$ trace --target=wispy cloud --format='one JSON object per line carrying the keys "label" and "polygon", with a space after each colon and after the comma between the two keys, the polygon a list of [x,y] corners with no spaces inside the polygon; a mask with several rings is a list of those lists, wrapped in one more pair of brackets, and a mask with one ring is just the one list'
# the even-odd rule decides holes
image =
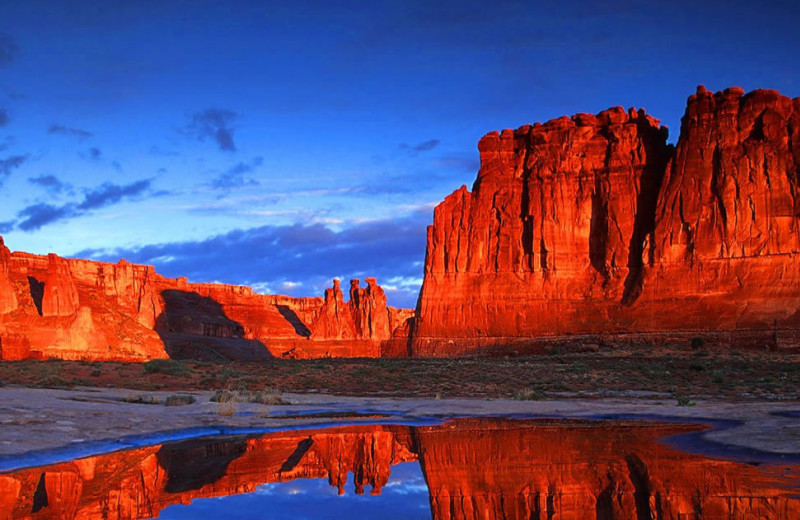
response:
{"label": "wispy cloud", "polygon": [[210,186],[215,189],[224,191],[249,186],[256,186],[260,182],[245,175],[254,172],[263,162],[263,158],[259,156],[248,162],[240,162],[235,165],[215,178],[210,182]]}
{"label": "wispy cloud", "polygon": [[0,159],[0,187],[4,180],[16,169],[23,165],[28,160],[29,156],[27,155],[15,155],[4,159]]}
{"label": "wispy cloud", "polygon": [[[60,205],[54,205],[40,202],[26,207],[18,213],[15,223],[16,228],[23,231],[34,231],[53,223],[78,217],[86,214],[93,210],[109,206],[120,202],[125,199],[130,199],[143,195],[150,187],[152,179],[144,179],[128,185],[118,185],[111,183],[105,183],[95,188],[85,190],[83,200],[79,202],[72,202]],[[28,182],[35,182],[43,185],[54,182],[45,176],[34,181],[30,178]]]}
{"label": "wispy cloud", "polygon": [[82,141],[93,137],[93,133],[82,129],[70,127],[58,124],[52,124],[48,130],[48,134],[66,136],[76,138]]}
{"label": "wispy cloud", "polygon": [[432,150],[440,144],[440,140],[436,139],[431,139],[419,143],[415,145],[410,145],[406,143],[400,143],[399,148],[403,149],[415,154]]}
{"label": "wispy cloud", "polygon": [[6,109],[0,109],[0,127],[3,127],[8,125],[10,121],[10,118]]}
{"label": "wispy cloud", "polygon": [[236,146],[234,140],[234,134],[235,130],[233,125],[239,117],[238,114],[230,110],[211,108],[189,115],[189,121],[184,129],[186,133],[193,136],[202,141],[209,139],[215,141],[221,150],[231,152],[236,151]]}

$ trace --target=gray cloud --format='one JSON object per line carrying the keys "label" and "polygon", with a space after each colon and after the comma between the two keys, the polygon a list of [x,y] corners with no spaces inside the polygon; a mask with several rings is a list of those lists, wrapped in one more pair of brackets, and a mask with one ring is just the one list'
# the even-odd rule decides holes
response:
{"label": "gray cloud", "polygon": [[440,144],[440,140],[436,139],[431,139],[419,143],[415,145],[410,145],[406,143],[402,143],[398,146],[402,149],[407,150],[413,153],[417,153],[429,151],[434,149]]}
{"label": "gray cloud", "polygon": [[[123,186],[110,183],[105,183],[98,187],[85,191],[83,200],[78,203],[72,202],[57,206],[45,203],[37,203],[26,207],[17,214],[16,228],[25,231],[35,231],[49,224],[78,217],[86,214],[93,210],[119,203],[124,199],[134,198],[143,194],[151,187],[151,179],[145,179]],[[50,175],[28,181],[42,185],[54,184],[61,181],[49,179]]]}
{"label": "gray cloud", "polygon": [[60,206],[55,206],[43,203],[39,203],[26,207],[17,214],[18,221],[16,227],[23,231],[31,231],[39,229],[46,225],[57,221],[74,217],[78,215],[73,204],[68,204]]}
{"label": "gray cloud", "polygon": [[222,151],[236,151],[236,147],[234,141],[234,134],[235,130],[233,124],[240,117],[234,112],[229,110],[212,108],[192,114],[189,121],[184,130],[187,134],[195,137],[199,140],[203,141],[210,139],[214,140]]}
{"label": "gray cloud", "polygon": [[240,162],[235,165],[215,178],[210,182],[210,186],[219,190],[227,190],[249,186],[256,186],[260,182],[250,177],[246,177],[246,174],[251,173],[257,169],[263,162],[263,157],[256,157],[250,162]]}
{"label": "gray cloud", "polygon": [[82,141],[87,139],[93,137],[93,133],[82,129],[74,128],[58,124],[52,124],[48,130],[48,134],[55,135],[60,135],[78,138],[78,139]]}
{"label": "gray cloud", "polygon": [[137,196],[149,189],[152,179],[144,179],[128,185],[122,186],[110,183],[105,183],[98,187],[87,191],[83,201],[76,207],[80,210],[85,210],[96,209],[120,202],[122,199]]}
{"label": "gray cloud", "polygon": [[16,156],[11,156],[5,159],[0,159],[0,185],[2,185],[4,179],[10,175],[12,171],[20,167],[28,160],[29,156],[27,155],[14,155]]}
{"label": "gray cloud", "polygon": [[72,187],[71,185],[60,180],[53,175],[42,175],[38,177],[28,178],[28,183],[39,186],[45,189],[52,194],[60,193]]}

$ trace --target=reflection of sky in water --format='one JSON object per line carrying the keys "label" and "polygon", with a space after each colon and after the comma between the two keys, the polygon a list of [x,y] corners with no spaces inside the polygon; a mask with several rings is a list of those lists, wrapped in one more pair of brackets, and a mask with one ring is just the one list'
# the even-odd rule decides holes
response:
{"label": "reflection of sky in water", "polygon": [[161,511],[160,519],[212,519],[216,518],[235,519],[287,519],[298,520],[309,519],[374,518],[379,513],[381,520],[404,519],[431,519],[427,488],[419,464],[415,461],[392,466],[390,478],[379,496],[369,495],[370,487],[366,485],[364,495],[355,495],[352,473],[348,475],[348,481],[345,487],[345,495],[339,497],[336,487],[329,485],[327,479],[300,479],[282,483],[273,483],[261,485],[252,493],[213,498],[196,499],[191,504],[170,506]]}

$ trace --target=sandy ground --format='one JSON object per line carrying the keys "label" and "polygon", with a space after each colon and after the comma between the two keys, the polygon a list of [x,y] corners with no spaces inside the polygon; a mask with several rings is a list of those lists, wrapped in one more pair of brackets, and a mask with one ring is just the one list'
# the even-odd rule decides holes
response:
{"label": "sandy ground", "polygon": [[[702,434],[704,442],[721,446],[759,450],[769,456],[797,458],[800,453],[800,402],[747,402],[697,401],[696,406],[678,406],[674,399],[581,399],[526,401],[475,399],[425,399],[367,398],[306,394],[283,394],[288,405],[237,403],[235,416],[219,415],[219,403],[210,402],[211,392],[187,392],[198,400],[192,405],[167,407],[159,404],[139,404],[124,402],[123,398],[141,395],[164,400],[170,393],[91,388],[67,390],[0,387],[0,470],[52,462],[174,439],[223,433],[256,432],[265,430],[382,421],[393,423],[426,423],[449,417],[541,416],[563,418],[610,418],[622,415],[716,424],[714,428]],[[374,415],[370,417],[312,417],[319,412],[360,412]]]}

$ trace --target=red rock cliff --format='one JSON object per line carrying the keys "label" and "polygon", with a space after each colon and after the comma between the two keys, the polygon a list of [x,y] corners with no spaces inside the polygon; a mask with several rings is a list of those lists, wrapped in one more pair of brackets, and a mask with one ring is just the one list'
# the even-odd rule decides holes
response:
{"label": "red rock cliff", "polygon": [[341,291],[330,290],[327,299],[255,294],[249,287],[219,284],[190,284],[185,278],[169,279],[157,274],[152,266],[135,265],[122,260],[116,264],[10,252],[0,244],[0,360],[35,358],[142,361],[170,356],[215,360],[281,357],[380,356],[384,351],[394,352],[396,344],[407,345],[409,311],[387,307],[384,292],[371,277],[366,288],[354,287],[349,305],[343,302]]}
{"label": "red rock cliff", "polygon": [[642,111],[611,109],[594,116],[584,114],[488,135],[480,141],[481,168],[471,193],[463,186],[435,209],[433,226],[429,228],[424,280],[412,350],[417,355],[442,355],[486,351],[513,344],[519,339],[581,334],[602,334],[763,330],[774,343],[779,331],[800,329],[800,276],[798,272],[798,208],[795,197],[800,169],[800,99],[791,100],[771,91],[757,91],[746,96],[737,88],[713,95],[701,88],[689,101],[677,147],[667,146],[665,129]]}
{"label": "red rock cliff", "polygon": [[0,314],[4,314],[16,310],[18,303],[9,275],[9,266],[11,257],[10,252],[4,243],[2,237],[0,237]]}

